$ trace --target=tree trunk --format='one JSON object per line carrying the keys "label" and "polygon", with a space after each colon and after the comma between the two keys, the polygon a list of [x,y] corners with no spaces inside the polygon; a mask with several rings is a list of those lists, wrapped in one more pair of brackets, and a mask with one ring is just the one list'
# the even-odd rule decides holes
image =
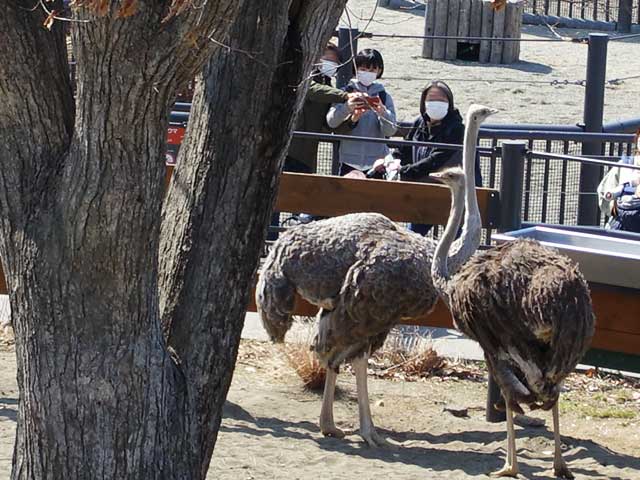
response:
{"label": "tree trunk", "polygon": [[164,206],[161,245],[160,306],[168,342],[176,350],[189,386],[189,409],[195,413],[190,447],[201,452],[203,479],[210,460],[221,419],[222,408],[230,384],[251,287],[276,193],[279,174],[288,146],[297,111],[307,89],[311,68],[337,22],[346,0],[312,0],[302,1],[276,0],[245,5],[232,31],[230,44],[216,53],[208,65],[197,88],[188,131]]}
{"label": "tree trunk", "polygon": [[[72,26],[77,72],[75,111],[60,24],[56,21],[51,32],[41,27],[47,15],[41,9],[25,10],[20,0],[7,0],[0,21],[0,145],[0,252],[7,276],[16,342],[20,396],[12,480],[77,478],[197,479],[206,475],[236,354],[249,283],[253,274],[299,96],[291,88],[303,79],[328,30],[333,29],[344,0],[293,2],[255,2],[253,11],[245,0],[211,1],[183,11],[172,10],[180,1],[134,2],[133,16],[119,10],[130,2],[87,2],[75,11]],[[206,85],[192,111],[193,121],[165,209],[160,236],[167,112],[177,88],[190,79],[216,48],[219,56],[208,65]],[[231,27],[240,51],[221,48]],[[53,10],[63,8],[58,0],[41,4]],[[160,243],[162,275],[158,280]]]}

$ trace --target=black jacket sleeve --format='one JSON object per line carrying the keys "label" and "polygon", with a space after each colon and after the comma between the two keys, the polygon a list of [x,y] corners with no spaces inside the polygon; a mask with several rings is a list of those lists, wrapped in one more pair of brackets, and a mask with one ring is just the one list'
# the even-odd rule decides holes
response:
{"label": "black jacket sleeve", "polygon": [[[413,161],[413,146],[401,146],[393,151],[393,157],[401,160],[401,165],[410,165]],[[416,140],[416,133],[421,126],[422,117],[418,117],[414,122],[411,128],[404,138],[406,140]]]}
{"label": "black jacket sleeve", "polygon": [[[405,173],[409,177],[417,178],[425,176],[432,172],[437,171],[458,152],[456,150],[452,150],[439,148],[435,148],[427,157],[421,159],[409,167]],[[460,123],[455,123],[447,133],[445,137],[440,140],[442,143],[457,144],[462,144],[464,139],[464,125]]]}

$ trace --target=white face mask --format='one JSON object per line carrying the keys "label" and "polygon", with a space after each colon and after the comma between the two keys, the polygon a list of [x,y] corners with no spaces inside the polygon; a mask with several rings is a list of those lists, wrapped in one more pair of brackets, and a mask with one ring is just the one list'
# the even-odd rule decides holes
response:
{"label": "white face mask", "polygon": [[358,70],[357,73],[357,80],[363,85],[367,87],[371,85],[377,78],[377,73],[375,72],[371,72],[362,70]]}
{"label": "white face mask", "polygon": [[426,101],[426,112],[430,119],[435,120],[440,120],[444,118],[447,114],[449,109],[449,103],[442,101]]}
{"label": "white face mask", "polygon": [[333,77],[336,75],[339,65],[335,62],[328,60],[322,59],[320,63],[319,69],[321,74],[328,77]]}

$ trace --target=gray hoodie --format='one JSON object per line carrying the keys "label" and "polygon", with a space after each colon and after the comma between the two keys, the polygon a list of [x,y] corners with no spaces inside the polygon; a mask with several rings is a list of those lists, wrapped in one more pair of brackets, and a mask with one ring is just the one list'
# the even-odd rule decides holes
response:
{"label": "gray hoodie", "polygon": [[[387,91],[385,105],[386,109],[379,119],[377,113],[371,110],[364,113],[348,135],[381,138],[389,137],[396,132],[396,116],[393,100]],[[375,160],[385,157],[389,153],[389,149],[385,144],[353,141],[340,141],[339,156],[341,162],[363,171],[367,170],[372,167]],[[332,105],[327,115],[327,122],[328,126],[335,129],[349,118],[350,113],[346,103]],[[380,92],[384,91],[384,87],[379,83],[375,82],[368,87],[361,84],[353,78],[347,87],[347,91],[357,91],[366,93],[370,96],[379,96]]]}

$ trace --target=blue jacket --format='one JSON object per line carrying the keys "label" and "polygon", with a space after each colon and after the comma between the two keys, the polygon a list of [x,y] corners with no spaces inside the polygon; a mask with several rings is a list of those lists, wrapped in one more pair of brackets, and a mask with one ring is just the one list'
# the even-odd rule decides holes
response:
{"label": "blue jacket", "polygon": [[[381,138],[389,137],[397,131],[394,101],[386,91],[383,99],[386,110],[379,118],[375,111],[368,111],[363,114],[357,123],[353,123],[353,128],[348,135]],[[339,151],[340,162],[363,171],[370,169],[375,161],[386,156],[390,152],[386,144],[352,141],[341,141]],[[349,120],[350,114],[346,102],[332,105],[327,115],[327,123],[329,127],[334,129]],[[367,88],[353,78],[347,86],[346,90],[363,92],[371,96],[378,96],[386,89],[379,83],[375,82]]]}

